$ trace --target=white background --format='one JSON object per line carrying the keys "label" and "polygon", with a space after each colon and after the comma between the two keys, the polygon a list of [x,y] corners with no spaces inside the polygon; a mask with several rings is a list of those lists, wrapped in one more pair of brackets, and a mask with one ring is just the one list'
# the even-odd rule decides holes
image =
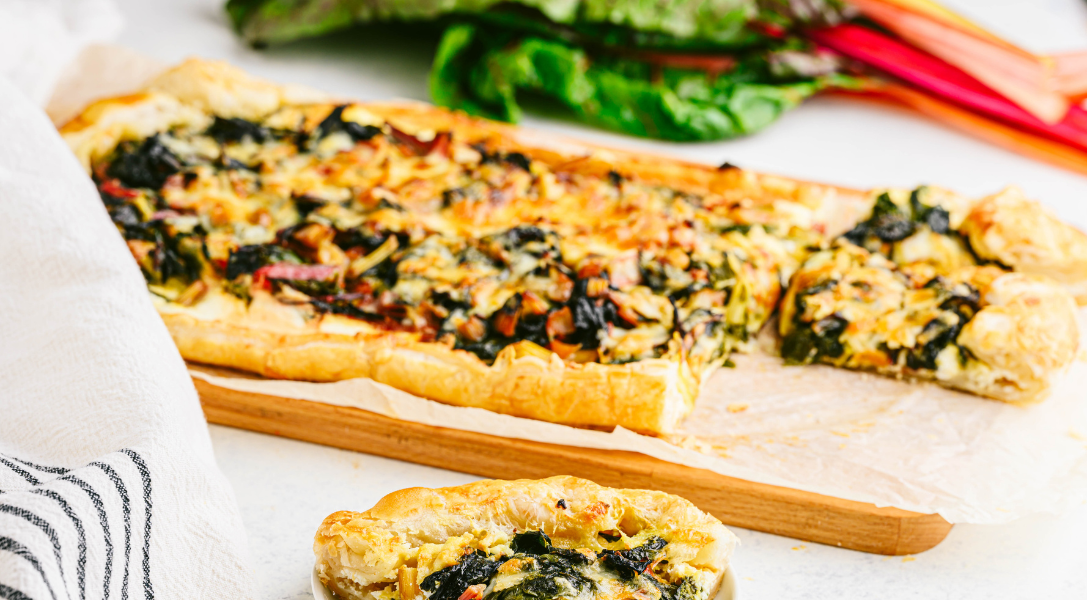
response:
{"label": "white background", "polygon": [[[589,130],[561,119],[529,119],[525,124],[623,146],[650,149],[716,165],[726,160],[747,168],[856,187],[940,185],[978,196],[1015,183],[1071,221],[1087,229],[1087,178],[982,143],[907,112],[852,100],[824,98],[809,102],[757,136],[739,141],[682,145],[645,141]],[[880,557],[737,529],[742,541],[735,562],[744,599],[1005,599],[1087,599],[1087,506],[1060,518],[1042,515],[1004,526],[957,526],[940,547],[915,557]],[[255,573],[261,594],[267,599],[308,597],[312,536],[323,516],[340,509],[364,510],[385,494],[404,487],[454,485],[475,477],[215,426],[211,428],[219,463],[234,485],[248,530]],[[219,0],[118,0],[129,23],[118,42],[171,64],[189,56],[226,59],[253,73],[283,82],[294,82],[361,99],[426,98],[426,75],[435,40],[398,29],[353,31],[258,52],[238,42],[228,25]],[[946,2],[1038,51],[1087,50],[1087,4],[1080,0],[950,0]]]}

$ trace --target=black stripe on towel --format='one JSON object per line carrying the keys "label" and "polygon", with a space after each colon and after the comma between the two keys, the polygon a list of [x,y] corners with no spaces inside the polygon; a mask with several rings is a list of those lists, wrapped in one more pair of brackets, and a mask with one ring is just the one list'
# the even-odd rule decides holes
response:
{"label": "black stripe on towel", "polygon": [[85,492],[90,499],[98,514],[103,534],[106,552],[103,582],[103,600],[108,600],[113,560],[113,548],[112,537],[110,532],[108,518],[103,501],[99,495],[89,484],[73,475],[69,474],[59,478],[74,484]]}
{"label": "black stripe on towel", "polygon": [[153,600],[154,594],[151,579],[150,559],[149,552],[152,527],[152,484],[149,469],[143,458],[133,450],[126,448],[121,451],[130,457],[140,473],[143,481],[143,492],[146,516],[144,527],[143,554],[143,580],[146,600]]}
{"label": "black stripe on towel", "polygon": [[46,473],[62,475],[68,473],[70,469],[58,467],[38,465],[38,464],[27,461],[11,455],[4,455],[4,456],[25,466],[38,471]]}
{"label": "black stripe on towel", "polygon": [[37,485],[41,482],[30,473],[16,464],[1,456],[0,457],[0,463],[5,465],[14,472],[22,477],[32,485]]}
{"label": "black stripe on towel", "polygon": [[61,553],[61,546],[57,534],[50,524],[44,519],[33,513],[23,508],[5,504],[0,504],[0,513],[4,513],[19,517],[37,527],[50,539],[54,556],[61,578],[67,587],[67,579],[64,571]]}
{"label": "black stripe on towel", "polygon": [[104,471],[114,484],[122,501],[122,512],[125,531],[124,566],[121,594],[122,600],[128,600],[128,586],[130,566],[131,544],[131,516],[130,501],[126,486],[120,477],[113,468],[103,462],[95,462],[90,464]]}
{"label": "black stripe on towel", "polygon": [[46,576],[40,563],[34,554],[27,548],[18,542],[11,538],[5,537],[0,537],[0,551],[8,551],[21,557],[28,562],[32,566],[42,579],[50,593],[51,597],[56,600],[56,596],[51,584]]}
{"label": "black stripe on towel", "polygon": [[15,589],[0,583],[0,598],[7,600],[34,600],[18,590]]}
{"label": "black stripe on towel", "polygon": [[[57,479],[72,483],[84,491],[97,511],[103,532],[106,551],[103,584],[103,600],[108,600],[113,566],[113,543],[109,528],[108,503],[104,502],[100,491],[84,480],[74,476],[72,469],[37,464],[14,457],[0,455],[0,463],[34,486],[41,486],[40,474],[63,475]],[[143,457],[136,451],[126,448],[118,451],[128,456],[141,476],[145,512],[142,566],[145,600],[153,600],[154,593],[151,577],[150,543],[152,532],[152,480],[149,467]],[[128,600],[128,584],[131,567],[132,533],[131,500],[125,481],[113,467],[101,460],[88,465],[102,470],[112,481],[122,502],[121,510],[125,527],[125,568],[121,588],[121,600]],[[37,488],[29,491],[56,501],[72,522],[78,534],[78,543],[77,577],[80,589],[80,600],[87,600],[85,591],[87,554],[86,533],[82,523],[64,497],[52,490]],[[53,542],[54,556],[61,554],[56,532],[49,536]],[[62,579],[66,579],[59,558],[58,563]],[[48,528],[48,522],[40,521]]]}
{"label": "black stripe on towel", "polygon": [[71,521],[77,533],[78,539],[78,544],[77,579],[80,590],[80,599],[85,600],[86,596],[85,591],[86,544],[85,531],[81,521],[76,515],[74,511],[68,503],[56,492],[52,490],[38,489],[34,489],[32,493],[47,497],[58,503],[62,510]]}

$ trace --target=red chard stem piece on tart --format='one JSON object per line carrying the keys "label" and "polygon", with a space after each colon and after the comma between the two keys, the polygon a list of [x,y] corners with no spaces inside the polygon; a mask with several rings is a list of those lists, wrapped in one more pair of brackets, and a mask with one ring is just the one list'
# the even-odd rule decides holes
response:
{"label": "red chard stem piece on tart", "polygon": [[287,263],[278,263],[260,268],[255,274],[270,279],[299,280],[322,280],[331,278],[339,271],[338,267],[325,265],[302,265]]}
{"label": "red chard stem piece on tart", "polygon": [[418,156],[427,156],[434,152],[438,152],[443,154],[447,153],[449,144],[451,140],[451,132],[445,132],[436,133],[432,139],[428,141],[424,141],[415,136],[390,126],[390,133],[394,139],[413,153]]}

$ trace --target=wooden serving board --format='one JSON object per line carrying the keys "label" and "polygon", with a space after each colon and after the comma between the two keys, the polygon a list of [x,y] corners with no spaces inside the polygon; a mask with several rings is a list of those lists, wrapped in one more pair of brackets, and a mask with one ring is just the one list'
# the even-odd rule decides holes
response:
{"label": "wooden serving board", "polygon": [[[940,516],[916,513],[743,480],[672,463],[636,453],[571,447],[481,434],[402,421],[360,409],[232,390],[194,378],[208,422],[215,423],[457,471],[498,479],[541,478],[556,475],[575,475],[607,486],[661,490],[684,497],[729,525],[877,554],[898,555],[919,553],[938,545],[953,526]],[[205,369],[223,375],[222,369]]]}

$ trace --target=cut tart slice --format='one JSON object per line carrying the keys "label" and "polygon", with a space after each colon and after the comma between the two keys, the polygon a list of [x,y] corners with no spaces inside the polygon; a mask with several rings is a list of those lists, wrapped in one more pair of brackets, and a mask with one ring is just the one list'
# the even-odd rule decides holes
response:
{"label": "cut tart slice", "polygon": [[483,481],[463,486],[438,489],[411,488],[388,495],[365,513],[336,512],[324,520],[314,539],[318,578],[344,600],[529,600],[641,598],[647,600],[708,600],[714,597],[722,581],[737,539],[724,525],[681,498],[661,492],[610,489],[574,477],[555,477],[543,480]]}
{"label": "cut tart slice", "polygon": [[[1074,360],[1080,340],[1073,299],[1063,287],[1043,277],[1009,272],[997,266],[963,266],[937,272],[930,263],[923,261],[902,265],[843,239],[835,247],[813,254],[796,273],[782,303],[780,322],[783,358],[794,365],[821,362],[843,367],[932,380],[946,386],[1013,403],[1029,403],[1044,400],[1056,377]],[[950,246],[932,244],[942,257]]]}

